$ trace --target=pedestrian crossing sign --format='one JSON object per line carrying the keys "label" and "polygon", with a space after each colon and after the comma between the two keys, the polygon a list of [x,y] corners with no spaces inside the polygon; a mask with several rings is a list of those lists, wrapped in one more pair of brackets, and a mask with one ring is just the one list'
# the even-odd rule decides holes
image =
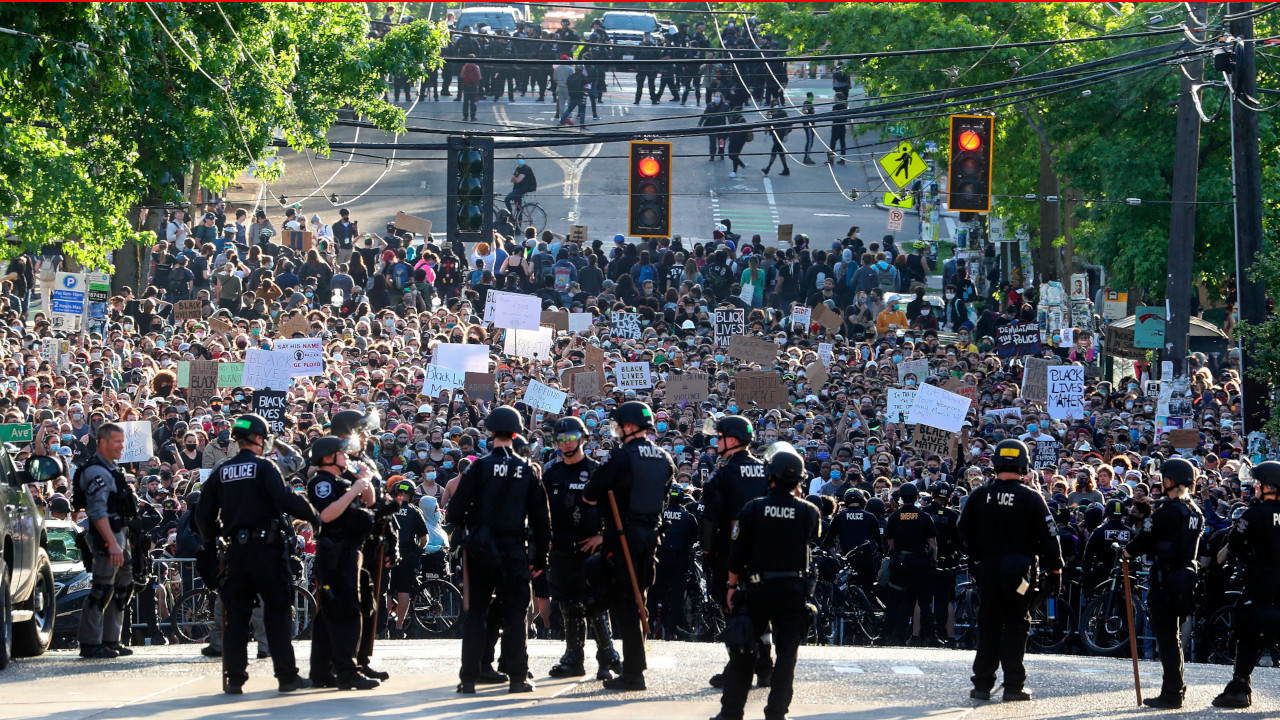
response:
{"label": "pedestrian crossing sign", "polygon": [[897,145],[894,150],[879,159],[879,164],[898,187],[904,187],[925,171],[927,166],[918,154],[914,152],[909,142],[902,142]]}
{"label": "pedestrian crossing sign", "polygon": [[883,203],[886,207],[906,209],[911,209],[914,204],[914,198],[912,194],[906,193],[899,195],[892,192],[885,192],[883,198]]}

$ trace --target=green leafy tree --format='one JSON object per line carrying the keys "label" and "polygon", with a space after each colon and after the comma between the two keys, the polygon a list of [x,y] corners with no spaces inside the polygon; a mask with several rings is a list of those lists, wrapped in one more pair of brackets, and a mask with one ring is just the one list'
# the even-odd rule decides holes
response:
{"label": "green leafy tree", "polygon": [[12,239],[2,252],[10,255],[64,240],[67,254],[84,265],[102,267],[114,250],[118,284],[136,283],[145,247],[151,244],[160,213],[140,211],[182,201],[178,178],[197,167],[204,187],[224,187],[250,166],[269,179],[283,171],[272,146],[277,133],[291,148],[327,153],[326,133],[342,109],[356,113],[388,132],[403,130],[404,113],[382,99],[388,74],[417,75],[423,67],[437,65],[446,36],[442,25],[419,22],[396,26],[379,41],[368,38],[368,17],[362,5],[341,3],[174,3],[164,4],[64,3],[0,5],[0,25],[22,34],[2,36],[7,50],[0,54],[0,113],[8,122],[0,126],[0,205],[10,219]]}

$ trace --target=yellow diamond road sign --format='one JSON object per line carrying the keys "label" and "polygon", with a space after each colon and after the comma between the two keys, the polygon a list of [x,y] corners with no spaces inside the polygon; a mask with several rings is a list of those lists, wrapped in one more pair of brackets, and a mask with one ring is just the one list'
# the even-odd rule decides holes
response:
{"label": "yellow diamond road sign", "polygon": [[894,207],[908,209],[912,208],[914,204],[914,196],[908,193],[898,195],[892,192],[885,192],[883,196],[883,204],[888,207]]}
{"label": "yellow diamond road sign", "polygon": [[910,143],[902,142],[892,151],[879,159],[879,163],[886,173],[898,187],[904,187],[925,171],[927,167],[923,160],[912,149]]}

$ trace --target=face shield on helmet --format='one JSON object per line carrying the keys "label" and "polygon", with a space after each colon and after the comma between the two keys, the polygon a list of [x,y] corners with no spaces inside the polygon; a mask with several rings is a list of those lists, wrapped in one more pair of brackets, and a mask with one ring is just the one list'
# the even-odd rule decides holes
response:
{"label": "face shield on helmet", "polygon": [[353,433],[343,438],[341,449],[346,455],[359,455],[363,450],[363,437],[361,433],[357,432]]}
{"label": "face shield on helmet", "polygon": [[762,458],[763,462],[767,465],[771,458],[779,452],[789,452],[801,457],[805,456],[793,446],[790,442],[784,441],[777,441],[766,447],[763,453]]}

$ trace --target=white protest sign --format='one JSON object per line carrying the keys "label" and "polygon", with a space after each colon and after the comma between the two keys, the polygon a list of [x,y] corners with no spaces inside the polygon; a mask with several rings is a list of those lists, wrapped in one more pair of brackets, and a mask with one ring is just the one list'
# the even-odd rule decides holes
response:
{"label": "white protest sign", "polygon": [[811,322],[812,309],[808,307],[797,306],[792,309],[791,319],[793,331],[799,331],[808,332]]}
{"label": "white protest sign", "polygon": [[819,343],[818,354],[824,365],[829,367],[832,361],[833,353],[833,343]]}
{"label": "white protest sign", "polygon": [[284,352],[290,354],[292,361],[292,377],[299,377],[319,376],[324,374],[324,367],[322,339],[318,338],[301,338],[299,339],[281,339],[274,342],[273,348],[275,352]]}
{"label": "white protest sign", "polygon": [[240,385],[254,389],[267,389],[284,390],[289,388],[293,372],[293,354],[285,351],[272,351],[250,348],[246,352],[243,377]]}
{"label": "white protest sign", "polygon": [[918,391],[914,389],[907,389],[889,388],[885,415],[886,422],[899,423],[904,422],[911,409]]}
{"label": "white protest sign", "polygon": [[548,412],[560,413],[567,398],[567,393],[553,388],[536,380],[531,380],[529,385],[523,397],[523,402],[534,408]]}
{"label": "white protest sign", "polygon": [[569,313],[569,331],[574,333],[579,332],[584,332],[589,331],[591,326],[593,317],[591,313]]}
{"label": "white protest sign", "polygon": [[424,367],[424,379],[422,392],[423,396],[436,399],[442,391],[458,389],[464,386],[466,372],[429,364]]}
{"label": "white protest sign", "polygon": [[495,295],[495,306],[493,314],[493,323],[495,327],[500,328],[527,330],[535,330],[539,328],[542,307],[540,298],[536,296],[497,291]]}
{"label": "white protest sign", "polygon": [[1011,418],[1015,420],[1020,420],[1022,416],[1021,408],[1013,407],[1015,408],[1007,408],[989,409],[984,412],[984,417],[992,419],[997,422],[1006,422]]}
{"label": "white protest sign", "polygon": [[962,429],[964,421],[972,401],[963,395],[949,392],[933,385],[924,384],[918,390],[907,419],[908,424],[922,424],[956,433]]}
{"label": "white protest sign", "polygon": [[1083,418],[1084,414],[1083,396],[1084,392],[1084,368],[1080,366],[1052,366],[1048,368],[1048,394],[1047,407],[1050,417],[1055,420]]}
{"label": "white protest sign", "polygon": [[1060,340],[1059,347],[1072,347],[1075,341],[1074,328],[1068,327],[1063,327],[1060,331]]}
{"label": "white protest sign", "polygon": [[652,387],[651,368],[649,362],[634,362],[632,363],[619,363],[615,364],[616,384],[617,389],[647,389]]}
{"label": "white protest sign", "polygon": [[433,357],[433,364],[463,372],[470,372],[485,373],[489,372],[489,346],[481,344],[441,343],[436,345]]}
{"label": "white protest sign", "polygon": [[750,284],[742,286],[742,288],[739,297],[745,304],[750,305],[753,303],[755,291],[755,286]]}
{"label": "white protest sign", "polygon": [[554,329],[547,327],[539,327],[533,330],[508,329],[504,341],[504,353],[509,356],[545,360],[549,359],[554,339]]}
{"label": "white protest sign", "polygon": [[122,463],[147,461],[155,455],[153,446],[151,425],[149,421],[118,422],[123,431],[124,441],[124,450],[118,462]]}
{"label": "white protest sign", "polygon": [[918,385],[922,383],[930,374],[930,369],[928,360],[922,358],[913,360],[905,360],[897,365],[898,381],[904,383],[907,376],[913,376],[916,380]]}

